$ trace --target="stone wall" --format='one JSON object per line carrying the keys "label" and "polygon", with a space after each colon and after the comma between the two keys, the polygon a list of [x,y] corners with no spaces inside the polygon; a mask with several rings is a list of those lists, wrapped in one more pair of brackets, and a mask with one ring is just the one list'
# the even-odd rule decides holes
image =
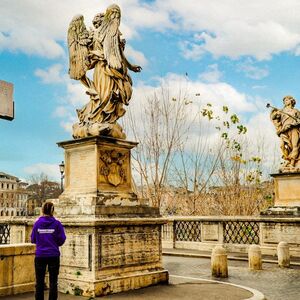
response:
{"label": "stone wall", "polygon": [[7,245],[0,245],[0,296],[5,296],[28,292],[35,290],[35,279],[34,266],[35,246],[31,244],[11,244]]}

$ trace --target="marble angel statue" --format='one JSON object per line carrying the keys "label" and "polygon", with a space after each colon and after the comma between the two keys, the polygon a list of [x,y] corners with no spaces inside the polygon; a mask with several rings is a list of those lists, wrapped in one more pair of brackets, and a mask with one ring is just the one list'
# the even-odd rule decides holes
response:
{"label": "marble angel statue", "polygon": [[295,108],[296,100],[291,96],[285,96],[283,99],[284,108],[280,109],[273,107],[269,104],[266,106],[272,108],[270,115],[270,117],[275,127],[277,135],[280,137],[281,143],[280,147],[282,152],[282,157],[285,161],[283,166],[280,170],[280,172],[300,172],[300,111]]}
{"label": "marble angel statue", "polygon": [[[74,16],[70,24],[68,31],[69,65],[69,74],[72,79],[79,80],[86,88],[86,94],[90,97],[90,101],[83,107],[77,110],[79,122],[73,125],[73,138],[79,138],[102,135],[125,139],[126,136],[117,121],[125,112],[124,105],[128,105],[132,95],[132,80],[127,71],[141,72],[141,66],[133,65],[124,56],[125,40],[121,38],[121,33],[119,30],[121,14],[120,7],[114,4],[108,7],[105,13],[98,13],[93,20],[93,29],[87,30],[82,15]],[[91,79],[86,75],[87,71],[93,69],[93,78]]]}

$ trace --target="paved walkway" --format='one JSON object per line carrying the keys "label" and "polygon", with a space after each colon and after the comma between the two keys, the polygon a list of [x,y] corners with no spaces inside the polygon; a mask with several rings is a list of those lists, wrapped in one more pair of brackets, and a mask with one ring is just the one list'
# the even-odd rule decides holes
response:
{"label": "paved walkway", "polygon": [[[247,299],[256,300],[263,300],[264,296],[257,291],[248,290],[244,288],[229,284],[220,283],[215,281],[210,281],[200,280],[196,278],[191,278],[171,276],[169,285],[160,285],[122,293],[102,297],[98,297],[95,299],[112,300],[191,300],[195,299],[208,300],[243,300]],[[32,300],[35,298],[33,292],[20,295],[5,297],[5,300]],[[87,300],[88,298],[63,294],[59,294],[59,300]],[[49,299],[47,291],[45,294],[45,300]]]}
{"label": "paved walkway", "polygon": [[[250,271],[248,268],[248,262],[241,260],[229,260],[229,277],[219,281],[241,285],[256,289],[263,293],[268,300],[296,300],[300,299],[300,265],[295,265],[287,269],[281,269],[275,263],[263,263],[263,270],[259,271]],[[194,252],[192,257],[173,256],[164,256],[164,267],[169,270],[171,275],[178,275],[190,277],[195,277],[205,279],[211,279],[210,268],[210,259],[201,257],[195,257],[196,253]],[[181,251],[177,253],[181,255],[183,254],[189,255],[191,251]],[[199,255],[204,254],[199,252]],[[237,254],[238,258],[241,255]],[[294,260],[295,263],[299,262]],[[276,261],[273,257],[274,262]]]}
{"label": "paved walkway", "polygon": [[[262,294],[253,292],[251,288],[262,292],[268,300],[298,300],[300,293],[300,266],[296,265],[288,269],[279,269],[275,263],[263,263],[263,271],[249,271],[247,261],[239,260],[229,260],[229,278],[223,280],[211,281],[210,268],[210,259],[205,257],[198,257],[204,254],[198,251],[177,251],[177,253],[185,256],[176,256],[173,250],[172,256],[163,256],[164,267],[169,270],[170,276],[170,285],[160,285],[143,289],[102,297],[96,299],[129,300],[192,300],[196,299],[207,300],[219,300],[262,299]],[[26,294],[0,298],[10,300],[34,300],[33,292]],[[60,294],[60,300],[76,300],[89,299],[82,297]],[[245,289],[236,285],[247,286],[250,290]]]}

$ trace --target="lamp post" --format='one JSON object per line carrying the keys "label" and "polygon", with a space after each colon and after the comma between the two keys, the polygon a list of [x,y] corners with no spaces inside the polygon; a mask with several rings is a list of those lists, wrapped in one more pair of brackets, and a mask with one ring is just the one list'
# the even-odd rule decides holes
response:
{"label": "lamp post", "polygon": [[65,165],[63,160],[60,165],[59,163],[59,168],[61,175],[61,190],[63,193],[63,181],[64,177]]}

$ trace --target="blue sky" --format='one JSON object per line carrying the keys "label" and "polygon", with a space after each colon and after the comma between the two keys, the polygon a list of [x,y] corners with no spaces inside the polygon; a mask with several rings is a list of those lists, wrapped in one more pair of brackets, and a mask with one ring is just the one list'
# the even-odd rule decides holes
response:
{"label": "blue sky", "polygon": [[68,54],[65,41],[68,25],[73,15],[83,14],[88,28],[94,15],[99,12],[104,12],[106,7],[113,3],[120,4],[122,11],[122,21],[121,30],[127,41],[126,50],[129,60],[143,66],[142,73],[132,75],[134,82],[134,95],[130,105],[134,107],[151,88],[155,88],[159,83],[158,79],[166,79],[175,86],[183,79],[188,80],[191,93],[200,92],[203,103],[210,102],[220,105],[226,104],[241,115],[249,129],[249,134],[255,139],[257,133],[265,134],[265,141],[272,148],[278,141],[265,108],[267,101],[280,107],[283,96],[290,94],[300,100],[300,18],[300,2],[296,0],[255,0],[249,1],[219,0],[167,0],[149,1],[127,0],[122,1],[70,0],[0,0],[0,79],[14,83],[15,121],[0,120],[0,170],[25,179],[34,174],[44,172],[54,179],[59,179],[58,165],[63,159],[63,151],[57,147],[56,142],[71,139],[70,126],[76,121],[75,109],[85,104],[84,91],[78,83],[69,79],[67,75],[68,63]]}

